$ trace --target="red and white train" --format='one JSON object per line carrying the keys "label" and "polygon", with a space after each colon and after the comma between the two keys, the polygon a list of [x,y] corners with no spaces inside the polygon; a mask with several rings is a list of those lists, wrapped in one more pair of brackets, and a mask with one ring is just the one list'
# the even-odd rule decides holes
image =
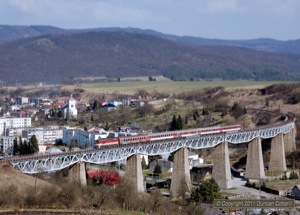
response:
{"label": "red and white train", "polygon": [[129,136],[118,137],[116,138],[100,139],[95,141],[95,147],[99,147],[107,145],[126,144],[148,142],[166,140],[168,139],[183,138],[191,136],[212,134],[226,132],[233,132],[238,131],[242,128],[241,127],[240,125],[233,125],[229,126],[213,127],[201,128],[184,130],[172,131],[169,132],[151,133],[143,135]]}

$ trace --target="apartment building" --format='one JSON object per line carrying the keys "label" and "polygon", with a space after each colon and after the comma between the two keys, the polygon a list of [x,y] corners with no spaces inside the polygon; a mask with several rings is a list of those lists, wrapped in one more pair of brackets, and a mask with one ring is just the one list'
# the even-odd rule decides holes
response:
{"label": "apartment building", "polygon": [[38,127],[24,128],[22,131],[22,138],[28,139],[28,140],[34,135],[36,136],[39,145],[54,145],[57,139],[62,139],[63,137],[63,130],[58,126],[49,126],[45,127]]}
{"label": "apartment building", "polygon": [[4,135],[7,128],[18,128],[31,127],[31,118],[23,117],[12,118],[6,117],[1,117],[0,120],[0,135]]}
{"label": "apartment building", "polygon": [[79,146],[79,147],[83,148],[88,145],[90,147],[94,147],[94,141],[100,138],[106,138],[109,136],[110,132],[106,131],[103,129],[95,129],[87,130],[76,128],[67,128],[63,130],[63,143],[68,145],[70,144],[72,139],[76,139]]}

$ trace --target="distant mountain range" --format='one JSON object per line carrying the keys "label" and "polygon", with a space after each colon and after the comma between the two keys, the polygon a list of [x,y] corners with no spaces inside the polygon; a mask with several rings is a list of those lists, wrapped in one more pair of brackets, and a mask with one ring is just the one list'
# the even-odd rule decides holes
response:
{"label": "distant mountain range", "polygon": [[57,83],[73,83],[82,78],[89,77],[111,79],[126,77],[163,75],[173,80],[185,80],[212,79],[235,80],[239,79],[250,80],[300,80],[300,40],[286,41],[281,41],[269,39],[241,40],[216,40],[184,36],[184,37],[163,34],[152,30],[144,30],[132,28],[107,28],[71,30],[62,29],[50,26],[12,26],[0,25],[0,80],[9,83],[34,83],[38,82]]}

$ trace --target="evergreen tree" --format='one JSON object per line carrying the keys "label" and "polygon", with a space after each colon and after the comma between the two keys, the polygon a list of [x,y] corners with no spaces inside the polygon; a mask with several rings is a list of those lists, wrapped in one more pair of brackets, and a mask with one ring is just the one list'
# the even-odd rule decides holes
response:
{"label": "evergreen tree", "polygon": [[245,114],[246,114],[246,109],[238,104],[239,103],[235,102],[231,109],[232,113],[232,114],[236,119],[241,116]]}
{"label": "evergreen tree", "polygon": [[96,100],[94,100],[93,105],[93,109],[96,110],[99,108],[98,101]]}
{"label": "evergreen tree", "polygon": [[168,161],[173,162],[174,160],[174,156],[175,152],[171,152],[168,158]]}
{"label": "evergreen tree", "polygon": [[220,190],[219,186],[218,185],[212,177],[211,179],[206,181],[198,186],[192,193],[192,198],[195,202],[212,203],[213,203],[214,199],[218,199],[221,197]]}
{"label": "evergreen tree", "polygon": [[170,130],[176,130],[177,124],[177,120],[175,115],[174,115],[171,122],[171,126]]}
{"label": "evergreen tree", "polygon": [[32,136],[29,140],[30,151],[31,153],[35,153],[39,152],[38,139],[37,141],[36,135],[32,135]]}
{"label": "evergreen tree", "polygon": [[64,145],[62,139],[56,139],[55,145],[58,146],[63,146]]}
{"label": "evergreen tree", "polygon": [[142,169],[143,170],[145,170],[147,166],[146,163],[144,156],[143,155],[141,163]]}
{"label": "evergreen tree", "polygon": [[156,174],[161,174],[162,170],[161,172],[161,168],[158,164],[158,162],[154,169],[153,173]]}
{"label": "evergreen tree", "polygon": [[26,147],[23,142],[21,137],[19,137],[19,154],[21,155],[26,154]]}
{"label": "evergreen tree", "polygon": [[22,154],[26,155],[27,154],[32,154],[32,151],[31,151],[29,143],[28,144],[27,140],[24,140],[22,144]]}
{"label": "evergreen tree", "polygon": [[207,108],[203,108],[202,113],[202,115],[209,115],[209,109]]}
{"label": "evergreen tree", "polygon": [[17,137],[16,137],[13,142],[13,155],[18,155],[20,152],[20,147],[19,146]]}
{"label": "evergreen tree", "polygon": [[200,116],[200,115],[196,109],[193,114],[193,118],[195,121],[199,120]]}
{"label": "evergreen tree", "polygon": [[176,130],[182,130],[183,128],[183,124],[181,116],[179,115],[176,122]]}

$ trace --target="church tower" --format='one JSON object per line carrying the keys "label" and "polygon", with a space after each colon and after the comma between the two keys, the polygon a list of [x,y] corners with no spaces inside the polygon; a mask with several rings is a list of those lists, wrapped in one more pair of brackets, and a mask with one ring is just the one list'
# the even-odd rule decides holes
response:
{"label": "church tower", "polygon": [[69,97],[67,112],[68,118],[76,118],[77,116],[76,100],[73,97],[71,93],[70,99]]}

